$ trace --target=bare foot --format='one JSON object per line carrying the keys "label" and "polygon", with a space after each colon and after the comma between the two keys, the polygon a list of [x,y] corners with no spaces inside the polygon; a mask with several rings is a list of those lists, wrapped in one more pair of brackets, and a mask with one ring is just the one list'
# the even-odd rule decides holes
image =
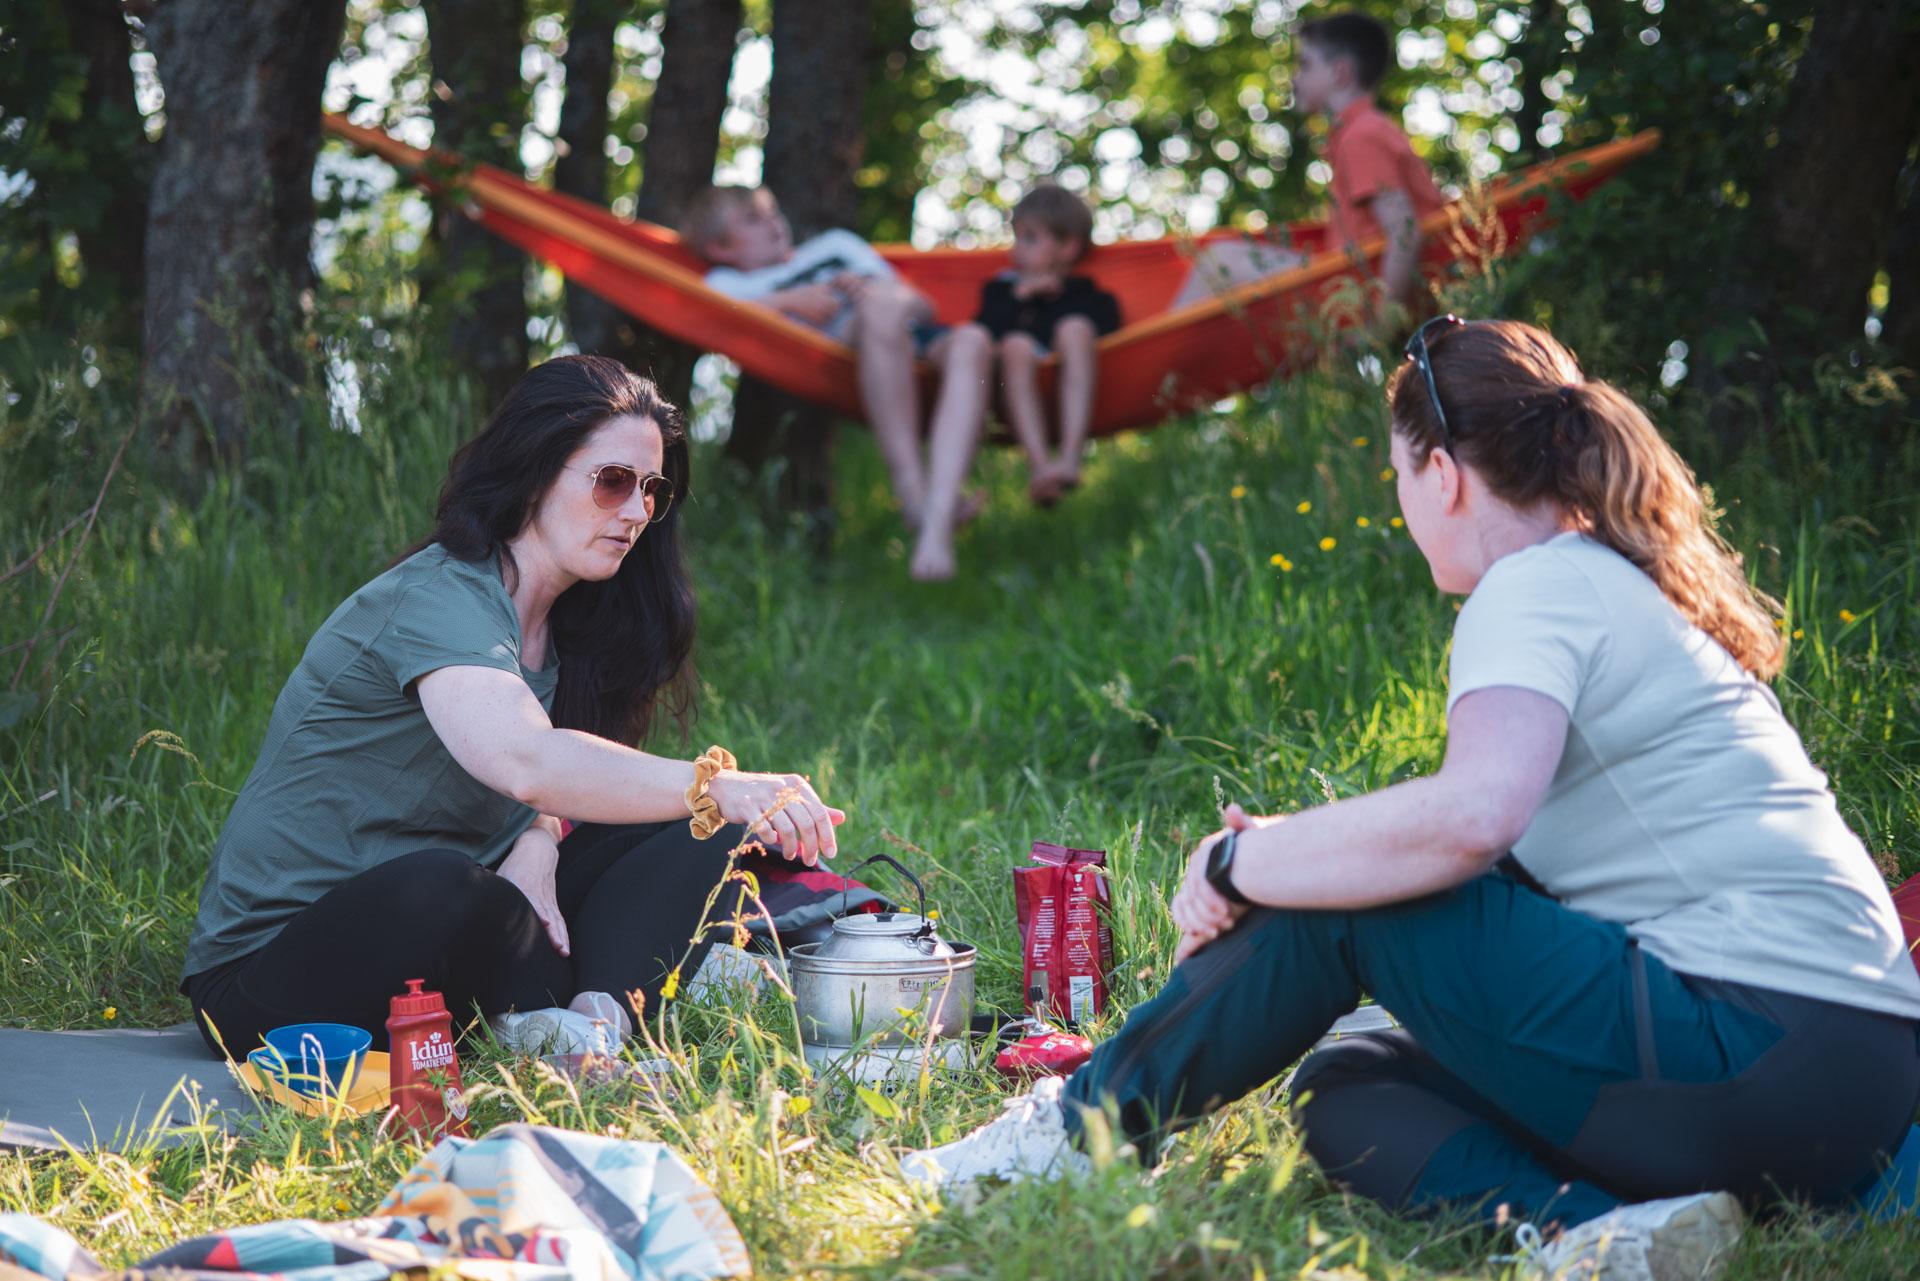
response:
{"label": "bare foot", "polygon": [[924,532],[914,552],[910,567],[911,578],[923,582],[944,581],[954,577],[956,570],[955,556],[950,537],[937,539]]}
{"label": "bare foot", "polygon": [[1034,465],[1031,472],[1028,490],[1029,498],[1035,505],[1044,509],[1053,507],[1061,498],[1062,488],[1058,482],[1057,465],[1051,462]]}
{"label": "bare foot", "polygon": [[961,494],[954,518],[954,525],[956,529],[969,524],[983,512],[987,504],[987,496],[983,491],[975,490]]}
{"label": "bare foot", "polygon": [[1056,461],[1051,468],[1051,478],[1062,494],[1079,487],[1082,479],[1080,462],[1077,458],[1073,459],[1062,458]]}

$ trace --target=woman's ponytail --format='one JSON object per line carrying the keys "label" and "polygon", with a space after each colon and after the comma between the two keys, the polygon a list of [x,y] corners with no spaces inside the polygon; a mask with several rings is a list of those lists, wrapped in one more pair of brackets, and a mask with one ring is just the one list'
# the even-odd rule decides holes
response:
{"label": "woman's ponytail", "polygon": [[[1446,407],[1456,452],[1506,502],[1521,508],[1552,500],[1566,509],[1590,536],[1610,547],[1648,574],[1684,617],[1716,640],[1749,672],[1764,680],[1779,673],[1786,648],[1776,624],[1780,606],[1747,582],[1740,557],[1714,529],[1716,514],[1691,470],[1632,399],[1607,383],[1585,380],[1572,354],[1542,330],[1515,322],[1493,321],[1445,328],[1430,345],[1435,381]],[[1389,399],[1396,430],[1403,432],[1420,465],[1441,438],[1423,380],[1406,365],[1390,384]]]}

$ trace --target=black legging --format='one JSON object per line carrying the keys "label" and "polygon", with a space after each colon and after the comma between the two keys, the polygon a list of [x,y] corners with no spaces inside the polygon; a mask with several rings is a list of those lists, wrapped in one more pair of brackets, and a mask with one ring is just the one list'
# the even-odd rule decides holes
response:
{"label": "black legging", "polygon": [[[706,931],[697,945],[690,942],[742,830],[729,826],[704,842],[693,840],[685,820],[659,824],[577,827],[561,842],[555,896],[568,928],[572,956],[559,955],[521,889],[456,850],[425,849],[389,861],[339,884],[300,912],[270,941],[250,954],[189,977],[186,987],[200,1031],[216,1055],[222,1052],[206,1024],[210,1018],[229,1054],[241,1058],[272,1028],[298,1022],[339,1022],[366,1028],[384,1050],[390,998],[416,977],[443,994],[457,1029],[476,1009],[481,1015],[565,1005],[579,992],[645,993],[647,1013],[659,1011],[661,987],[677,963],[689,979],[712,943]],[[730,920],[737,912],[738,886],[728,885],[709,914],[709,922]]]}

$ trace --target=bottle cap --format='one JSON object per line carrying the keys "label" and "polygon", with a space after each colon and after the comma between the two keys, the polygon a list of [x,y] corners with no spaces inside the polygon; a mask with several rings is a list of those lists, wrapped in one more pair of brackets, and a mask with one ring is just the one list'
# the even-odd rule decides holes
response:
{"label": "bottle cap", "polygon": [[441,993],[423,991],[424,979],[407,979],[408,992],[394,996],[391,1000],[391,1016],[396,1017],[447,1012]]}

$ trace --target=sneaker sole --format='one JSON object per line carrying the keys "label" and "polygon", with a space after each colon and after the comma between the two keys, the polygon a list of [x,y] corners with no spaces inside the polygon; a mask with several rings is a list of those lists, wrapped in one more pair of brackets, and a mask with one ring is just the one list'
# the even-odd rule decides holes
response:
{"label": "sneaker sole", "polygon": [[1722,1273],[1743,1230],[1744,1214],[1736,1197],[1722,1191],[1680,1210],[1649,1234],[1646,1255],[1652,1281],[1713,1281]]}

